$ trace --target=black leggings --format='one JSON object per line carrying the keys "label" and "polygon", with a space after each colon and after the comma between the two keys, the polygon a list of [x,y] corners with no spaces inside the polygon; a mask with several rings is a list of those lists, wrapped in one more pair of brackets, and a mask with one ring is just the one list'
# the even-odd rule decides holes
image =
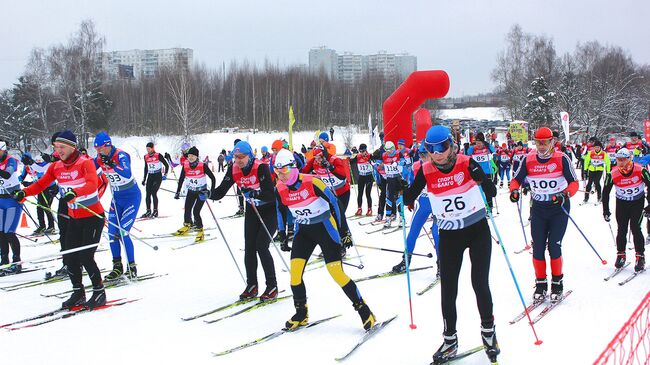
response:
{"label": "black leggings", "polygon": [[[270,287],[277,286],[274,264],[273,258],[269,249],[270,238],[252,207],[247,207],[245,215],[245,230],[244,234],[245,242],[245,266],[248,286],[253,285],[257,285],[257,269],[258,265],[257,256],[259,256],[265,275],[266,285]],[[261,207],[256,207],[259,212],[261,217],[271,236],[273,236],[277,228],[277,219],[275,205],[274,203],[268,203]]]}
{"label": "black leggings", "polygon": [[[94,259],[94,254],[98,246],[94,247],[79,251],[63,255],[63,262],[68,267],[69,276],[74,288],[82,288],[82,266],[84,267],[89,277],[94,288],[99,288],[103,287],[100,271]],[[93,217],[68,220],[67,224],[65,237],[66,241],[65,245],[66,249],[70,249],[99,243],[104,225],[104,218]]]}
{"label": "black leggings", "polygon": [[344,193],[340,196],[337,196],[338,203],[339,205],[341,225],[339,231],[342,237],[349,232],[349,228],[347,222],[346,215],[346,211],[349,203],[350,197],[350,190]]}
{"label": "black leggings", "polygon": [[371,195],[373,183],[373,179],[372,175],[359,175],[358,186],[357,202],[358,208],[362,208],[363,194],[365,190],[366,199],[368,204],[368,209],[372,209],[372,200]]}
{"label": "black leggings", "polygon": [[202,220],[200,214],[202,208],[205,202],[199,198],[199,192],[188,189],[185,201],[184,212],[184,223],[192,224],[192,214],[194,219],[194,223],[197,228],[203,228]]}
{"label": "black leggings", "polygon": [[161,185],[162,179],[162,174],[158,173],[156,174],[149,174],[147,178],[146,187],[146,200],[145,198],[146,206],[146,211],[150,211],[151,201],[153,198],[153,209],[158,211],[158,200],[157,193]]}
{"label": "black leggings", "polygon": [[587,185],[585,189],[585,201],[588,200],[592,184],[595,184],[595,188],[597,195],[597,197],[600,201],[602,191],[601,184],[601,180],[603,172],[601,171],[589,171],[589,177]]}
{"label": "black leggings", "polygon": [[388,209],[392,210],[391,211],[390,215],[396,215],[398,211],[397,203],[398,195],[398,189],[399,181],[400,177],[391,177],[387,179],[386,187],[387,193],[387,198],[388,208],[385,210],[388,216]]}
{"label": "black leggings", "polygon": [[384,213],[386,202],[386,179],[382,177],[381,176],[377,184],[380,194],[379,193],[378,213],[379,215],[383,215]]}
{"label": "black leggings", "polygon": [[493,322],[493,304],[489,284],[489,274],[491,255],[491,235],[487,220],[484,219],[472,225],[458,230],[440,230],[439,234],[440,240],[438,250],[441,281],[441,303],[446,335],[450,335],[456,332],[457,313],[456,308],[456,301],[458,289],[458,281],[465,249],[469,248],[469,255],[471,262],[471,279],[476,298],[482,324]]}
{"label": "black leggings", "polygon": [[66,218],[68,211],[68,207],[66,202],[59,200],[58,211],[57,209],[58,214],[58,218],[57,222],[59,230],[59,238],[61,246],[61,251],[64,251],[66,248],[65,244],[67,243],[65,238],[69,219]]}
{"label": "black leggings", "polygon": [[[37,200],[38,204],[50,208],[52,204],[54,196],[58,193],[58,187],[55,185],[47,188],[37,195]],[[48,224],[48,228],[54,228],[54,219],[52,214],[50,210],[46,210],[40,207],[37,207],[37,214],[39,227],[45,227],[45,216],[47,216]]]}
{"label": "black leggings", "polygon": [[333,226],[326,227],[327,222],[307,225],[298,225],[298,229],[294,238],[291,254],[291,287],[295,303],[305,303],[307,298],[305,286],[303,280],[304,269],[316,245],[320,246],[327,269],[333,279],[337,282],[351,302],[356,303],[362,299],[355,283],[343,271],[340,253],[340,245],[332,237]]}
{"label": "black leggings", "polygon": [[11,246],[12,256],[12,262],[16,262],[21,261],[20,256],[20,243],[15,233],[10,233],[0,232],[0,265],[4,265],[9,263],[9,249]]}
{"label": "black leggings", "polygon": [[632,233],[636,253],[644,253],[644,238],[641,229],[642,216],[644,204],[644,199],[642,198],[634,201],[626,201],[618,199],[616,201],[616,217],[618,228],[616,239],[617,249],[618,252],[625,252],[627,241],[628,225]]}

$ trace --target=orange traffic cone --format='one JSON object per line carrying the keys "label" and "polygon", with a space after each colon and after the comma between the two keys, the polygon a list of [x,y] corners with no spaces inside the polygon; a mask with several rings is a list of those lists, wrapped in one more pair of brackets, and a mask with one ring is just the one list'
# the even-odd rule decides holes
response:
{"label": "orange traffic cone", "polygon": [[26,214],[23,211],[22,214],[20,225],[20,228],[29,228],[29,226],[27,220]]}

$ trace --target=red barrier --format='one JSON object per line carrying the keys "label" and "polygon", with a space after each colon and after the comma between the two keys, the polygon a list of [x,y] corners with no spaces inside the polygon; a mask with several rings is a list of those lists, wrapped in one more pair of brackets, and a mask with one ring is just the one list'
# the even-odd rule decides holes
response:
{"label": "red barrier", "polygon": [[433,71],[415,71],[386,99],[383,105],[384,135],[384,140],[394,142],[396,146],[399,139],[404,139],[409,147],[412,145],[413,124],[411,119],[414,111],[427,99],[444,97],[447,93],[449,89],[449,78],[446,72],[441,70]]}
{"label": "red barrier", "polygon": [[415,112],[414,116],[416,128],[416,141],[422,141],[426,135],[426,133],[432,125],[431,115],[429,110],[424,108],[420,108]]}

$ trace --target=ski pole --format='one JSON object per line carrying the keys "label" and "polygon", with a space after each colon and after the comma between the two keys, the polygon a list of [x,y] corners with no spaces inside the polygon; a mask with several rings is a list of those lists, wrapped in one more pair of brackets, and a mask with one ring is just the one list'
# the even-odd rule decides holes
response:
{"label": "ski pole", "polygon": [[[72,219],[69,216],[56,212],[50,208],[41,205],[27,200],[27,202],[37,206],[68,219]],[[74,203],[85,210],[89,212],[96,217],[102,219],[106,218],[91,210],[83,204],[79,203]],[[159,250],[157,245],[151,245],[138,237],[131,235],[132,237],[150,247],[155,250]],[[117,228],[122,231],[124,230],[122,228],[112,223],[107,221],[109,225],[111,225]]]}
{"label": "ski pole", "polygon": [[[417,327],[414,323],[413,317],[412,298],[411,287],[410,274],[410,270],[408,250],[407,236],[406,229],[406,222],[405,218],[403,197],[399,197],[402,202],[400,212],[403,224],[402,227],[403,236],[404,252],[404,257],[406,269],[406,273],[408,294],[409,302],[410,318],[411,322],[409,326],[412,330],[416,329]],[[395,204],[399,204],[397,200]]]}
{"label": "ski pole", "polygon": [[50,254],[35,258],[7,264],[3,265],[0,265],[0,270],[7,268],[13,265],[21,265],[27,263],[34,262],[50,258],[57,257],[68,254],[80,251],[99,246],[102,243],[94,243],[96,244],[87,245],[66,250],[55,253],[54,254]]}
{"label": "ski pole", "polygon": [[521,302],[524,308],[524,311],[527,317],[535,338],[535,345],[541,345],[542,341],[538,337],[528,309],[522,294],[517,280],[512,266],[508,256],[503,242],[501,239],[499,231],[494,221],[491,211],[488,206],[487,198],[481,186],[479,186],[479,190],[481,193],[489,217],[496,234],[499,240],[501,249],[504,256],[510,272]]}
{"label": "ski pole", "polygon": [[617,244],[615,236],[612,229],[611,224],[609,221],[607,221],[610,232],[611,235],[615,245]]}
{"label": "ski pole", "polygon": [[[22,209],[30,219],[35,225],[39,226],[39,225],[34,219],[31,215],[29,211],[26,209],[24,205],[22,205]],[[50,242],[53,242],[52,238],[47,234],[43,232],[44,234]]]}
{"label": "ski pole", "polygon": [[38,238],[35,238],[33,239],[29,237],[22,235],[18,233],[14,233],[17,234],[15,235],[19,237],[30,241],[36,243],[38,242]]}
{"label": "ski pole", "polygon": [[[376,250],[390,252],[403,254],[403,251],[389,249],[376,247],[362,245],[360,244],[354,244],[357,246],[361,248],[371,249]],[[432,253],[424,254],[415,253],[411,253],[411,255],[431,258],[433,257]]]}
{"label": "ski pole", "polygon": [[354,267],[361,270],[363,269],[363,266],[359,265],[357,265],[341,260],[342,264]]}
{"label": "ski pole", "polygon": [[[268,236],[271,243],[273,240],[273,238],[269,231],[252,199],[248,198],[247,201],[252,208],[259,220],[261,224]],[[292,272],[291,271],[283,257],[281,252],[280,250],[276,245],[272,244],[272,245],[276,250],[281,260],[288,272]]]}
{"label": "ski pole", "polygon": [[523,220],[521,211],[523,203],[520,196],[518,207],[518,213],[521,227],[524,238],[525,245],[524,250],[528,250],[532,248],[531,247],[528,243],[526,234],[525,229],[523,224]]}
{"label": "ski pole", "polygon": [[595,248],[588,239],[583,232],[578,226],[577,224],[563,206],[561,206],[561,207],[563,211],[568,217],[589,245],[601,261],[602,264],[605,265],[607,264],[607,261],[603,259],[602,258],[599,254]]}
{"label": "ski pole", "polygon": [[247,284],[246,280],[237,262],[227,241],[226,238],[221,229],[217,219],[213,212],[213,211],[210,205],[206,199],[205,204],[207,205],[211,215],[213,219],[216,224],[219,231],[230,254],[241,277],[245,284]]}

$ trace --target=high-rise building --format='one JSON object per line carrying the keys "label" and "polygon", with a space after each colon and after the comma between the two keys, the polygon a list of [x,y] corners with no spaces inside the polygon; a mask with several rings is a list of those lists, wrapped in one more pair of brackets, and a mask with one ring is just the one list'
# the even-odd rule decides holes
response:
{"label": "high-rise building", "polygon": [[[170,49],[146,50],[138,50],[103,52],[101,59],[101,67],[110,79],[125,78],[145,78],[155,76],[163,67],[178,68],[185,70],[189,70],[193,61],[193,50],[186,48],[172,48]],[[131,67],[130,72],[123,72]]]}
{"label": "high-rise building", "polygon": [[324,46],[320,46],[322,47],[312,48],[309,52],[309,69],[311,73],[318,74],[322,71],[330,78],[337,78],[338,66],[338,58],[335,50],[329,49]]}
{"label": "high-rise building", "polygon": [[397,78],[403,80],[411,73],[417,70],[417,57],[406,54],[391,54],[384,50],[375,54],[367,55],[361,55],[350,52],[345,52],[339,56],[335,50],[324,47],[312,48],[309,52],[309,68],[310,72],[315,73],[323,72],[331,78],[340,80],[347,83],[352,83],[361,80],[366,74],[375,75],[380,75],[387,79]]}

